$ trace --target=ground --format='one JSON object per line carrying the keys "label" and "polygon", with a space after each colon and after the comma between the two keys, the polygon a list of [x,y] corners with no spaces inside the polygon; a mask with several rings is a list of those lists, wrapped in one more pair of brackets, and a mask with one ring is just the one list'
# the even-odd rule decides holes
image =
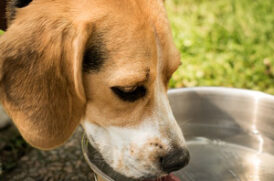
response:
{"label": "ground", "polygon": [[83,132],[81,128],[79,127],[71,139],[63,146],[57,149],[50,151],[42,151],[32,148],[25,143],[22,139],[17,131],[14,126],[10,126],[4,130],[0,131],[0,162],[2,162],[1,169],[2,167],[2,175],[0,172],[0,180],[3,181],[93,181],[93,176],[91,170],[85,161],[81,149],[81,139]]}

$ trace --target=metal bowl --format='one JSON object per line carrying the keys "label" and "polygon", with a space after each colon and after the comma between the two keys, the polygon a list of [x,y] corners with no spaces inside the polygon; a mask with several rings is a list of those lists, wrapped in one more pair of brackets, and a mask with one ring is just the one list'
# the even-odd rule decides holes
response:
{"label": "metal bowl", "polygon": [[[274,96],[255,91],[227,88],[204,87],[198,88],[187,88],[170,90],[169,95],[170,103],[175,116],[184,133],[191,156],[190,164],[184,169],[174,174],[183,181],[274,181]],[[114,180],[121,181],[125,178],[108,177],[113,174],[112,171],[104,168],[95,164],[94,160],[95,154],[90,154],[90,146],[84,141],[83,151],[88,162],[96,172],[100,174],[106,180]]]}

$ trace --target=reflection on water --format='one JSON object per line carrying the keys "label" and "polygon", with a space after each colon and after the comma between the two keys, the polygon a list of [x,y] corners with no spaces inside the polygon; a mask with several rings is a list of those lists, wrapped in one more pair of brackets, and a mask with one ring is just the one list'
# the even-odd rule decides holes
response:
{"label": "reflection on water", "polygon": [[250,155],[248,155],[246,159],[249,164],[250,162],[250,168],[251,176],[250,181],[261,181],[260,177],[261,159],[262,158],[260,158],[263,151],[263,148],[264,140],[262,136],[257,128],[257,119],[258,107],[259,97],[256,97],[254,101],[254,112],[252,124],[251,130],[252,128],[252,132],[257,140],[258,140],[258,149],[257,153]]}
{"label": "reflection on water", "polygon": [[258,149],[252,149],[241,145],[233,144],[219,140],[210,140],[206,138],[198,137],[194,139],[186,142],[191,153],[191,157],[190,164],[185,168],[175,174],[180,178],[185,181],[200,181],[204,180],[217,181],[274,181],[274,164],[274,156],[263,152],[263,145],[264,141],[262,135],[260,135],[258,131],[255,130],[258,141]]}
{"label": "reflection on water", "polygon": [[258,130],[257,129],[256,124],[253,124],[252,127],[252,132],[253,132],[255,136],[258,141],[258,149],[257,153],[251,154],[253,155],[248,155],[246,159],[249,164],[250,162],[250,166],[251,178],[248,179],[252,179],[249,181],[261,181],[260,177],[261,159],[262,158],[260,158],[263,151],[263,147],[264,141],[262,136]]}
{"label": "reflection on water", "polygon": [[251,181],[260,181],[260,168],[261,160],[259,155],[255,154],[251,155],[248,155],[247,159],[246,159],[247,161],[250,165],[250,178],[247,178]]}
{"label": "reflection on water", "polygon": [[258,115],[257,117],[258,111],[258,103],[260,98],[258,97],[256,97],[254,101],[255,101],[254,107],[255,105],[253,119],[252,123],[252,127],[251,128],[254,135],[258,140],[259,145],[258,148],[258,154],[261,154],[263,151],[263,145],[264,141],[262,136],[257,128],[257,119]]}

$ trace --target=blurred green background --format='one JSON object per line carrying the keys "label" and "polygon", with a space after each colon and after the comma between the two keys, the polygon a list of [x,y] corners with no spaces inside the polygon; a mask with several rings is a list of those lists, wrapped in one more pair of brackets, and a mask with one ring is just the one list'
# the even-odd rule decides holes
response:
{"label": "blurred green background", "polygon": [[181,54],[183,64],[174,74],[170,82],[170,88],[201,86],[222,86],[229,87],[244,88],[263,91],[267,93],[274,94],[274,10],[274,0],[166,0],[166,5],[171,23],[175,42]]}
{"label": "blurred green background", "polygon": [[174,74],[169,87],[217,86],[244,88],[263,91],[274,95],[274,0],[166,0],[166,5],[171,23],[175,42],[181,53],[183,65]]}

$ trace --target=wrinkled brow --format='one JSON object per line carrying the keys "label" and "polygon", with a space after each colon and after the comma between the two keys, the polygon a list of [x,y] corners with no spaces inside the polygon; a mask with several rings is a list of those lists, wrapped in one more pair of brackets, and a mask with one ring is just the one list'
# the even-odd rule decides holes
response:
{"label": "wrinkled brow", "polygon": [[122,74],[120,69],[120,71],[116,71],[110,79],[109,77],[109,81],[108,79],[110,85],[113,86],[119,86],[123,87],[140,85],[143,84],[149,80],[150,76],[150,69],[148,68],[144,69],[146,70],[138,71],[124,71]]}

